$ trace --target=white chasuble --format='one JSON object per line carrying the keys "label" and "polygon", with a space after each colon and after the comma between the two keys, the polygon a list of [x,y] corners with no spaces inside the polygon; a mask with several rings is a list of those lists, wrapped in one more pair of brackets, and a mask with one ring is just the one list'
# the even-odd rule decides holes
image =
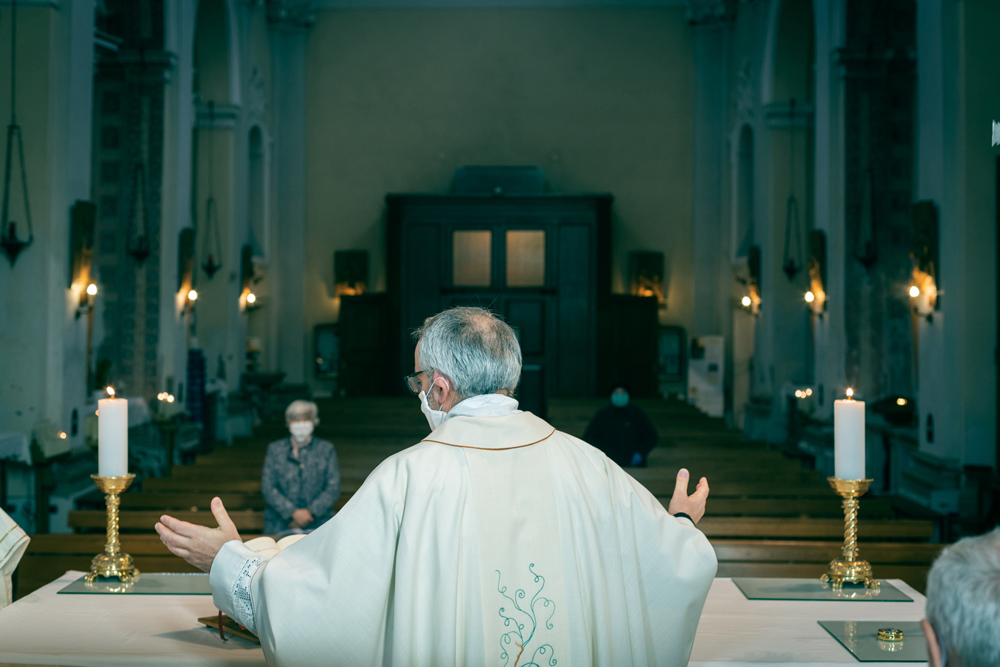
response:
{"label": "white chasuble", "polygon": [[12,590],[11,583],[12,575],[29,544],[29,538],[25,533],[4,510],[0,508],[0,609],[12,603]]}
{"label": "white chasuble", "polygon": [[676,519],[646,490],[596,448],[557,430],[532,414],[510,411],[504,416],[482,416],[460,403],[450,417],[422,442],[384,461],[338,514],[318,530],[267,560],[236,541],[227,544],[213,563],[211,578],[215,603],[256,631],[270,665],[481,665],[511,667],[602,665],[686,665],[704,602],[716,570],[716,556],[706,537],[686,519]]}

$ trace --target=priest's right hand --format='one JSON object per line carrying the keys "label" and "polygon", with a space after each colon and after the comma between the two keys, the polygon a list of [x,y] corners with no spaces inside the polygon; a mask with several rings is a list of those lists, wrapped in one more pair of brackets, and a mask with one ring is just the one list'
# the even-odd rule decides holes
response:
{"label": "priest's right hand", "polygon": [[673,515],[679,512],[687,514],[696,523],[704,516],[709,492],[709,486],[706,478],[702,477],[698,483],[695,492],[689,496],[687,490],[690,474],[686,469],[681,469],[678,473],[674,492],[668,507],[668,513]]}
{"label": "priest's right hand", "polygon": [[217,529],[197,525],[166,515],[154,526],[161,540],[171,552],[203,571],[209,572],[216,556],[226,542],[242,539],[225,509],[221,500],[217,497],[212,500],[211,508],[218,525]]}

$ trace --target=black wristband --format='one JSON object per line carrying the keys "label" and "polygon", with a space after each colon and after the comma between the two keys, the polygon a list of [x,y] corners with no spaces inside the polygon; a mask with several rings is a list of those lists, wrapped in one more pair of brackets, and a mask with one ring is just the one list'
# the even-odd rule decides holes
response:
{"label": "black wristband", "polygon": [[683,512],[677,512],[673,515],[676,519],[682,517],[687,519],[693,523],[691,524],[695,524],[694,520],[687,514]]}

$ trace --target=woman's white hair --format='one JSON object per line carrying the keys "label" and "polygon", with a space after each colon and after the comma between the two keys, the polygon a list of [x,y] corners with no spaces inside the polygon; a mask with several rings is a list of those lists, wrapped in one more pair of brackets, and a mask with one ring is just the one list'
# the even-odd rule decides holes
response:
{"label": "woman's white hair", "polygon": [[454,390],[460,399],[506,391],[513,392],[519,383],[522,361],[521,350],[513,329],[490,311],[475,307],[455,307],[428,318],[414,334],[419,343],[418,360],[423,370],[440,372],[450,380]]}
{"label": "woman's white hair", "polygon": [[285,411],[286,423],[290,422],[293,416],[308,414],[312,415],[312,420],[315,425],[319,425],[318,406],[313,401],[300,400],[296,400],[289,404]]}
{"label": "woman's white hair", "polygon": [[947,653],[949,667],[995,667],[1000,664],[1000,527],[984,535],[965,538],[945,549],[933,565],[928,577],[926,615]]}

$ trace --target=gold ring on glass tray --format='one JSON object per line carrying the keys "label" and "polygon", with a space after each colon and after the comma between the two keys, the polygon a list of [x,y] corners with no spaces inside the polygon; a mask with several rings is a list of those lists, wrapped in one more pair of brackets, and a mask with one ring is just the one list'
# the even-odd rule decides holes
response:
{"label": "gold ring on glass tray", "polygon": [[904,632],[895,628],[879,628],[877,635],[878,640],[892,642],[901,642],[904,638]]}

